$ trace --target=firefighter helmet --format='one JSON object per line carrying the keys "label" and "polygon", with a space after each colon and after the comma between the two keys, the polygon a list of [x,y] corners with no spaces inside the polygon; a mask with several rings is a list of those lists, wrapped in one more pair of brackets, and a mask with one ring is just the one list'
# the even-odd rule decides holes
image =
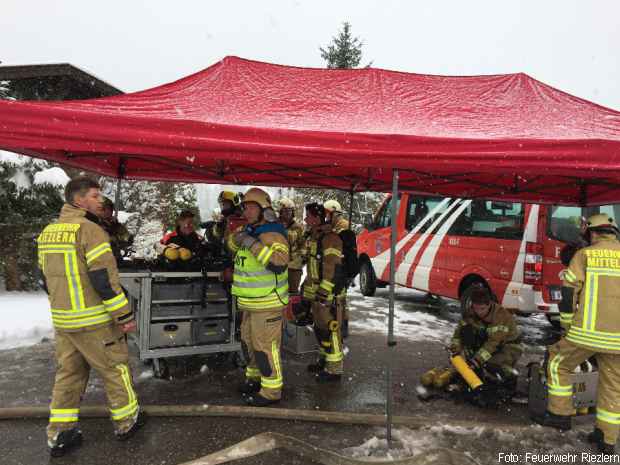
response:
{"label": "firefighter helmet", "polygon": [[327,200],[323,205],[324,209],[329,212],[337,212],[341,213],[342,212],[342,208],[340,204],[337,200],[331,199],[332,200]]}
{"label": "firefighter helmet", "polygon": [[312,202],[305,205],[305,208],[306,212],[314,216],[316,216],[322,219],[323,221],[325,218],[325,210],[324,206],[316,202]]}
{"label": "firefighter helmet", "polygon": [[245,194],[243,199],[243,203],[252,202],[257,203],[262,209],[271,208],[271,200],[269,194],[261,189],[257,188],[250,188]]}
{"label": "firefighter helmet", "polygon": [[612,217],[606,214],[602,213],[598,213],[589,217],[586,224],[588,230],[595,230],[593,231],[604,229],[612,229],[618,231],[616,223]]}
{"label": "firefighter helmet", "polygon": [[231,191],[221,191],[218,198],[218,201],[220,204],[225,200],[231,201],[234,206],[238,206],[241,202],[241,200],[239,194],[235,192]]}
{"label": "firefighter helmet", "polygon": [[286,197],[282,197],[278,202],[280,210],[285,209],[290,209],[294,210],[295,206],[294,202],[290,199]]}

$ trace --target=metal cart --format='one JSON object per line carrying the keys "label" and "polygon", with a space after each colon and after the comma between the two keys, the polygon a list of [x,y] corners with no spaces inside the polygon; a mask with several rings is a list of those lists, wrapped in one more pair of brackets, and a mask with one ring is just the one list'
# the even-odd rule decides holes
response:
{"label": "metal cart", "polygon": [[240,356],[241,347],[237,334],[236,320],[230,297],[219,278],[220,272],[159,272],[143,270],[120,273],[121,284],[127,292],[131,305],[137,315],[137,325],[136,342],[140,360],[152,360],[154,373],[158,377],[168,377],[170,366],[199,355],[209,355],[222,354],[226,356],[233,355],[238,360]]}

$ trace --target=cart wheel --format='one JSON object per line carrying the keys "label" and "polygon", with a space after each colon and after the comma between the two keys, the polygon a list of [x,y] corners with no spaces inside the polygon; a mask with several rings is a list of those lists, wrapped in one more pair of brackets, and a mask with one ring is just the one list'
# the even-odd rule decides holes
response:
{"label": "cart wheel", "polygon": [[230,352],[222,352],[220,353],[216,353],[208,356],[206,363],[209,369],[213,369],[215,370],[223,368],[227,363],[232,358]]}
{"label": "cart wheel", "polygon": [[162,358],[154,358],[153,361],[153,373],[155,378],[164,379],[169,379],[169,369],[168,364],[166,360]]}
{"label": "cart wheel", "polygon": [[244,354],[242,350],[233,353],[232,358],[232,362],[235,367],[244,369],[247,365],[247,361]]}

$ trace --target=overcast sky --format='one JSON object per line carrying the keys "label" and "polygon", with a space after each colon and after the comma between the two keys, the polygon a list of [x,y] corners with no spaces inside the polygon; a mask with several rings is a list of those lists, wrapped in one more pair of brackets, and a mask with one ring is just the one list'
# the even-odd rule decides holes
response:
{"label": "overcast sky", "polygon": [[364,40],[364,64],[371,60],[375,67],[429,74],[462,75],[525,72],[542,81],[584,98],[620,110],[619,22],[620,2],[616,0],[555,0],[485,1],[471,0],[395,1],[343,0],[285,1],[265,0],[244,2],[229,0],[196,1],[124,0],[89,1],[79,0],[2,0],[0,8],[0,59],[5,65],[39,63],[69,62],[90,72],[127,92],[139,90],[172,81],[206,67],[227,55],[298,66],[324,67],[318,48],[327,44],[346,20],[352,24],[354,34]]}

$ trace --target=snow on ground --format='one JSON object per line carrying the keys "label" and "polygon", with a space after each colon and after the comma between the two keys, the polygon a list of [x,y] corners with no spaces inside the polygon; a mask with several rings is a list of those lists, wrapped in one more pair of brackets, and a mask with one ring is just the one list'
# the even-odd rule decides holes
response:
{"label": "snow on ground", "polygon": [[[414,341],[434,340],[440,342],[446,342],[451,336],[459,317],[458,313],[438,309],[436,304],[428,304],[428,311],[420,309],[425,306],[424,299],[425,293],[411,289],[401,287],[397,287],[394,311],[394,332],[396,337],[401,337]],[[355,313],[355,317],[349,323],[352,328],[357,330],[373,332],[387,333],[389,306],[389,295],[387,290],[378,290],[376,297],[363,297],[359,291],[359,286],[348,291],[350,309]]]}
{"label": "snow on ground", "polygon": [[0,310],[4,324],[0,328],[0,350],[36,344],[44,338],[52,338],[53,332],[48,300],[46,293],[6,292],[0,292]]}

